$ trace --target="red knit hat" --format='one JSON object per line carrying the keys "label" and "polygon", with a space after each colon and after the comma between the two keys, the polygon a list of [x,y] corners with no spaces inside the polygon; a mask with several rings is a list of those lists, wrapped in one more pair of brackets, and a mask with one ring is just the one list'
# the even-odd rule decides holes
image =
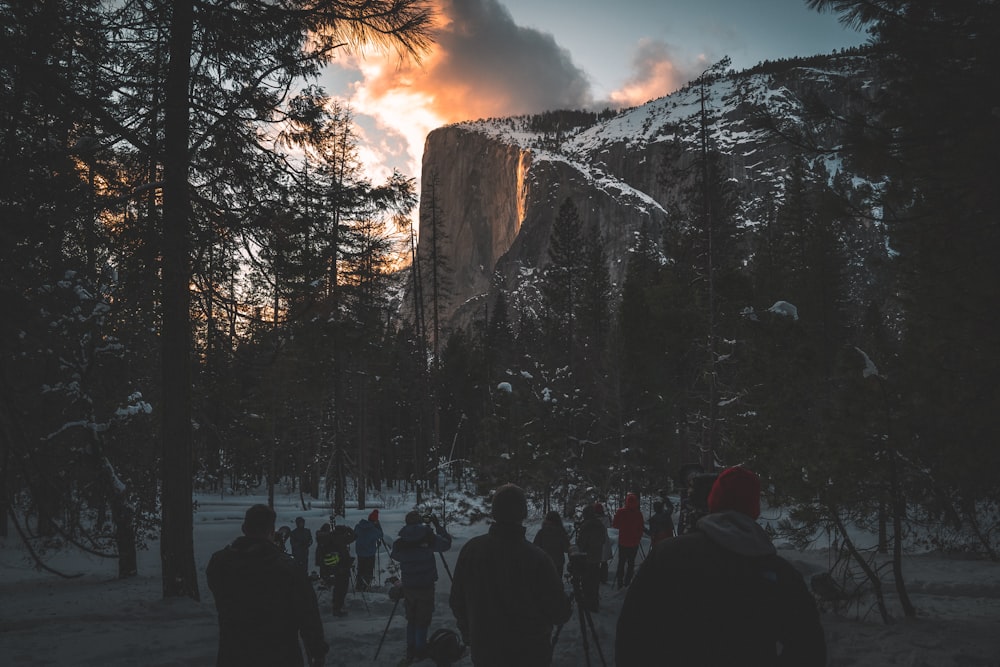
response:
{"label": "red knit hat", "polygon": [[379,521],[379,513],[378,509],[374,509],[368,516],[368,520],[373,522],[378,521]]}
{"label": "red knit hat", "polygon": [[736,465],[721,472],[713,485],[708,498],[708,510],[713,513],[729,510],[739,511],[756,520],[760,514],[760,481],[757,475],[748,469]]}

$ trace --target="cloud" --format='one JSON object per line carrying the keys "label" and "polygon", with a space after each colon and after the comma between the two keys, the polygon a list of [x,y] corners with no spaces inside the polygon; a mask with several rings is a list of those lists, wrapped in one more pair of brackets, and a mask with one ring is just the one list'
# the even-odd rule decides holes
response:
{"label": "cloud", "polygon": [[507,9],[496,0],[436,0],[438,16],[433,45],[419,63],[399,62],[396,56],[371,54],[346,55],[337,63],[360,76],[351,86],[349,103],[354,113],[372,116],[382,131],[402,137],[408,146],[409,159],[406,171],[418,174],[424,139],[431,129],[456,121],[535,113],[550,109],[583,108],[591,105],[591,85],[585,73],[575,65],[569,52],[557,44],[552,35],[516,24]]}
{"label": "cloud", "polygon": [[610,105],[617,107],[626,107],[637,106],[675,91],[691,78],[686,67],[679,67],[670,46],[662,41],[650,39],[641,39],[638,44],[632,63],[633,73],[621,88],[610,94]]}

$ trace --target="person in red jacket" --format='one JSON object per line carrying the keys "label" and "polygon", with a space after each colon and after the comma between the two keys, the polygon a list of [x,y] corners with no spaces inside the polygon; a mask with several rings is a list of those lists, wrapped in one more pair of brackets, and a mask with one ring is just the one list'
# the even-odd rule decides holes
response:
{"label": "person in red jacket", "polygon": [[639,507],[639,497],[634,493],[627,493],[625,506],[617,510],[612,523],[612,527],[618,530],[618,557],[616,573],[616,584],[619,589],[630,585],[634,574],[635,560],[641,539],[645,529],[645,520]]}

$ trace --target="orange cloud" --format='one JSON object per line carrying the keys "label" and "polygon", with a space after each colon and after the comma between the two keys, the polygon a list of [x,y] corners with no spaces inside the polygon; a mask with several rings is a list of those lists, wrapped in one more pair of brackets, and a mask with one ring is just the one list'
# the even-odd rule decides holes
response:
{"label": "orange cloud", "polygon": [[360,77],[352,86],[349,103],[355,114],[373,118],[380,130],[402,138],[408,147],[407,173],[418,174],[425,136],[434,128],[456,121],[534,113],[557,108],[582,108],[590,105],[590,86],[586,76],[573,62],[569,52],[557,44],[551,35],[515,24],[508,10],[496,0],[435,0],[437,15],[433,44],[420,63],[400,62],[397,56],[368,53],[349,55],[337,62],[340,66],[358,73]]}
{"label": "orange cloud", "polygon": [[633,76],[619,89],[611,93],[610,98],[613,106],[626,107],[637,106],[670,93],[679,88],[688,79],[687,75],[680,72],[667,44],[658,40],[642,39],[633,58]]}

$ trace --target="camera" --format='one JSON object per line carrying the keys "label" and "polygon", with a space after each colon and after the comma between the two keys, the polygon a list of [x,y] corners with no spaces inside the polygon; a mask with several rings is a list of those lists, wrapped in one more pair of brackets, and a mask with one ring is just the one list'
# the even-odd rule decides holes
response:
{"label": "camera", "polygon": [[433,515],[429,514],[426,514],[421,517],[423,523],[427,524],[431,524],[432,523],[434,519]]}

